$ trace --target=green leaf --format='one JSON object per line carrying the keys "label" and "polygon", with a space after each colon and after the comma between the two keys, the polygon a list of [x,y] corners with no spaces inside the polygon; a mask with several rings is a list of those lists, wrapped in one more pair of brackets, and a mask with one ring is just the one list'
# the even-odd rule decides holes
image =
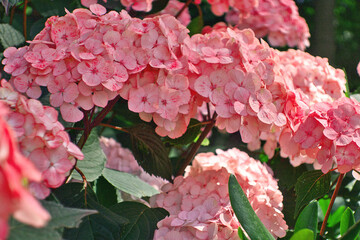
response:
{"label": "green leaf", "polygon": [[79,226],[81,222],[81,219],[86,216],[97,213],[97,211],[95,210],[84,209],[72,208],[65,207],[60,204],[53,202],[49,202],[43,201],[42,203],[43,205],[48,211],[51,215],[51,219],[47,226],[47,228],[57,228],[61,227],[74,228]]}
{"label": "green leaf", "polygon": [[44,17],[57,16],[55,15],[61,16],[65,15],[65,8],[69,10],[71,12],[74,8],[74,0],[51,0],[53,1],[45,0],[32,0],[32,4],[37,11]]}
{"label": "green leaf", "polygon": [[117,203],[118,203],[117,198],[117,191],[115,187],[111,184],[103,177],[99,177],[95,182],[94,186],[94,190],[98,199],[100,204],[106,207],[109,207]]}
{"label": "green leaf", "polygon": [[[80,240],[87,239],[85,240],[106,239],[119,239],[121,230],[124,225],[128,223],[127,219],[115,213],[109,209],[99,204],[97,201],[95,193],[88,186],[86,194],[81,183],[71,183],[63,185],[59,188],[54,190],[53,192],[57,199],[65,205],[68,206],[73,206],[96,210],[99,213],[85,217],[83,221],[77,229],[65,229],[63,236],[63,239],[70,240]],[[84,200],[86,195],[86,201]]]}
{"label": "green leaf", "polygon": [[[82,150],[84,155],[84,159],[77,162],[77,166],[84,174],[88,182],[91,182],[97,179],[101,175],[104,168],[105,167],[106,157],[100,145],[99,138],[96,130],[92,130]],[[72,176],[78,180],[82,180],[82,178],[74,169]]]}
{"label": "green leaf", "polygon": [[360,232],[360,220],[358,221],[348,229],[348,231],[338,240],[353,240],[357,238]]}
{"label": "green leaf", "polygon": [[169,138],[170,137],[165,138],[164,142],[169,143],[173,145],[180,146],[191,144],[198,136],[201,132],[202,125],[201,124],[197,119],[191,119],[188,127],[186,132],[181,137],[173,139]]}
{"label": "green leaf", "polygon": [[138,178],[138,177],[128,173],[122,172],[107,168],[106,167],[103,171],[103,175],[106,180],[107,180],[114,186],[120,190],[127,193],[139,198],[146,196],[152,196],[159,193],[158,191],[147,183]]}
{"label": "green leaf", "polygon": [[350,208],[346,208],[346,209],[342,215],[340,223],[340,233],[342,237],[350,227],[355,224],[355,220],[353,212]]}
{"label": "green leaf", "polygon": [[157,223],[164,218],[170,214],[164,209],[160,208],[150,208],[145,205],[138,202],[123,202],[111,207],[111,210],[129,219],[129,223],[123,227],[120,240],[148,239],[152,239],[154,232],[157,228]]}
{"label": "green leaf", "polygon": [[304,209],[300,214],[296,222],[294,230],[295,233],[301,230],[302,229],[308,229],[312,230],[313,234],[313,238],[315,239],[318,228],[318,204],[315,200],[314,202],[312,202],[307,206]]}
{"label": "green leaf", "polygon": [[136,159],[141,167],[150,174],[154,174],[155,176],[159,176],[168,180],[171,180],[172,171],[172,167],[171,162],[168,156],[168,151],[163,144],[159,136],[155,132],[151,126],[147,124],[140,124],[133,127],[127,129],[130,133],[132,145],[132,151]]}
{"label": "green leaf", "polygon": [[304,228],[306,229],[302,229],[297,232],[295,232],[295,234],[289,239],[292,240],[312,240],[316,239],[314,237],[314,232],[312,230],[308,229]]}
{"label": "green leaf", "polygon": [[47,225],[43,228],[38,229],[18,222],[12,219],[10,228],[11,230],[9,239],[14,240],[32,239],[43,240],[62,240],[61,234],[64,228],[71,228],[78,227],[82,221],[82,218],[92,214],[98,213],[94,210],[71,208],[63,207],[62,205],[54,202],[43,201],[42,203],[44,207],[51,215],[51,219]]}
{"label": "green leaf", "polygon": [[296,196],[295,216],[297,216],[301,209],[314,199],[319,198],[326,194],[330,189],[330,173],[324,174],[319,170],[315,170],[313,171],[309,171],[305,172],[299,177],[295,186]]}
{"label": "green leaf", "polygon": [[146,15],[153,14],[157,13],[163,10],[167,5],[169,1],[170,0],[154,0],[152,3],[152,7],[151,11],[147,12]]}
{"label": "green leaf", "polygon": [[245,234],[242,230],[240,226],[238,229],[238,235],[241,240],[248,240],[248,239]]}
{"label": "green leaf", "polygon": [[25,42],[25,39],[21,33],[10,25],[8,24],[0,24],[0,41],[3,47],[6,48],[13,46],[17,46]]}
{"label": "green leaf", "polygon": [[[328,227],[333,227],[341,221],[341,217],[343,213],[344,212],[346,207],[345,206],[341,206],[337,208],[336,211],[335,211],[331,214],[330,214],[327,224]],[[334,209],[334,206],[333,207]]]}
{"label": "green leaf", "polygon": [[187,27],[190,31],[189,35],[191,36],[198,33],[201,33],[202,29],[204,25],[204,22],[202,16],[198,16],[198,17],[193,18]]}
{"label": "green leaf", "polygon": [[271,234],[266,228],[260,220],[252,208],[246,196],[238,182],[235,176],[231,174],[229,178],[229,194],[231,205],[241,225],[252,240],[270,240],[275,238]]}

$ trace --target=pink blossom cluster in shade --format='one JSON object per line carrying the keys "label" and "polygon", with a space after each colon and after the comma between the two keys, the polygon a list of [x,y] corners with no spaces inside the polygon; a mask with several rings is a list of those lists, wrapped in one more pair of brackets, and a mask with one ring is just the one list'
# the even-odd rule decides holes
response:
{"label": "pink blossom cluster in shade", "polygon": [[176,239],[238,239],[237,230],[240,225],[231,207],[228,192],[228,180],[230,173],[234,174],[248,198],[252,207],[269,231],[276,237],[284,237],[288,228],[281,213],[283,197],[277,186],[277,182],[272,176],[271,170],[267,168],[258,161],[250,157],[245,153],[235,148],[227,151],[217,150],[217,155],[210,153],[202,153],[197,155],[194,160],[192,166],[187,168],[185,175],[176,177],[173,184],[170,183],[162,187],[163,193],[153,196],[150,200],[151,205],[155,207],[161,207],[169,211],[170,215],[158,223],[158,230],[155,231],[154,239],[161,239],[165,240]]}
{"label": "pink blossom cluster in shade", "polygon": [[[254,7],[249,11],[244,12],[242,9],[235,6],[226,14],[226,21],[231,24],[236,26],[241,29],[250,28],[254,31],[257,37],[261,38],[266,36],[271,46],[283,46],[287,45],[290,47],[297,47],[302,50],[309,46],[309,38],[310,36],[309,29],[304,18],[299,16],[298,9],[294,0],[259,0],[258,5]],[[247,1],[238,1],[242,3]]]}
{"label": "pink blossom cluster in shade", "polygon": [[46,210],[44,210],[40,203],[31,195],[24,183],[27,181],[41,182],[41,174],[34,166],[31,161],[21,154],[17,145],[16,137],[14,132],[8,123],[8,115],[12,113],[8,108],[6,104],[0,101],[0,202],[2,206],[0,209],[0,240],[5,240],[9,232],[8,221],[9,217],[12,216],[19,221],[37,227],[44,227],[50,218],[50,216]]}
{"label": "pink blossom cluster in shade", "polygon": [[83,159],[83,155],[79,148],[70,141],[68,133],[64,131],[64,128],[58,120],[58,113],[54,108],[47,106],[43,106],[38,100],[32,99],[28,99],[13,89],[7,80],[2,80],[0,90],[0,102],[8,105],[11,111],[5,118],[7,122],[13,129],[19,144],[19,148],[23,155],[32,161],[35,166],[41,173],[41,182],[35,181],[30,181],[29,186],[31,192],[37,197],[42,199],[48,196],[50,192],[49,188],[57,188],[63,183],[68,173],[74,166],[76,159]]}
{"label": "pink blossom cluster in shade", "polygon": [[83,112],[78,109],[89,110],[95,106],[105,107],[109,100],[113,100],[128,79],[129,75],[141,72],[148,66],[155,69],[177,70],[183,67],[181,61],[182,55],[180,47],[185,38],[189,38],[187,29],[173,17],[166,15],[142,20],[130,17],[125,10],[119,13],[112,11],[106,14],[106,10],[102,5],[95,4],[90,6],[91,11],[84,9],[77,9],[72,13],[68,13],[62,17],[52,17],[47,20],[45,28],[31,41],[29,46],[17,49],[12,47],[7,49],[4,53],[5,58],[2,62],[5,66],[4,70],[12,75],[11,82],[19,92],[25,93],[32,98],[38,98],[41,94],[40,86],[46,86],[50,94],[50,102],[52,106],[59,107],[64,120],[71,122],[80,121],[83,117]]}
{"label": "pink blossom cluster in shade", "polygon": [[166,180],[149,174],[143,170],[134,157],[132,153],[129,149],[123,148],[120,143],[116,142],[113,138],[100,137],[100,145],[106,156],[107,160],[105,167],[124,172],[129,173],[138,177],[142,180],[155,188],[155,189],[160,190],[162,186],[169,182]]}
{"label": "pink blossom cluster in shade", "polygon": [[354,169],[360,171],[360,104],[355,100],[344,97],[332,102],[324,102],[315,104],[310,108],[308,113],[301,121],[299,125],[295,128],[293,132],[285,132],[281,134],[280,139],[281,154],[285,157],[289,156],[293,158],[306,158],[308,162],[315,162],[315,166],[318,166],[323,172],[327,172],[332,168],[337,167],[340,173],[345,173]]}

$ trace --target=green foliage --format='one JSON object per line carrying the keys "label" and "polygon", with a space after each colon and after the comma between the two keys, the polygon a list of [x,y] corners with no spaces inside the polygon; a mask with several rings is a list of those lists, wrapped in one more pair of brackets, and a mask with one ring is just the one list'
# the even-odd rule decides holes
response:
{"label": "green foliage", "polygon": [[355,224],[355,220],[353,212],[350,208],[347,208],[342,215],[340,223],[340,234],[343,236],[350,227]]}
{"label": "green foliage", "polygon": [[190,31],[189,35],[191,36],[198,33],[201,33],[201,31],[204,26],[204,22],[202,16],[199,16],[192,19],[192,20],[187,27]]}
{"label": "green foliage", "polygon": [[248,240],[248,239],[245,234],[242,230],[240,226],[238,229],[238,235],[241,240]]}
{"label": "green foliage", "polygon": [[312,231],[313,233],[313,239],[317,238],[316,237],[316,234],[318,230],[318,202],[314,201],[312,202],[306,206],[300,214],[296,222],[294,230],[295,233],[303,229],[308,229]]}
{"label": "green foliage", "polygon": [[353,240],[357,238],[360,232],[360,220],[358,221],[348,229],[348,231],[338,240]]}
{"label": "green foliage", "polygon": [[136,202],[122,202],[112,207],[111,210],[114,212],[124,216],[129,220],[129,223],[124,226],[121,233],[121,240],[149,239],[152,239],[154,232],[157,228],[156,223],[170,214],[164,209],[160,208],[150,208],[143,204]]}
{"label": "green foliage", "polygon": [[25,40],[23,36],[20,32],[10,25],[5,23],[6,24],[0,24],[0,41],[3,47],[6,48],[13,46],[18,46],[22,44]]}
{"label": "green foliage", "polygon": [[159,12],[163,10],[167,5],[169,1],[170,0],[154,0],[152,3],[152,7],[151,11],[150,11],[146,13],[147,15],[152,14],[158,13]]}
{"label": "green foliage", "polygon": [[[95,129],[90,133],[90,134],[82,150],[84,155],[84,159],[77,162],[77,166],[84,174],[86,178],[89,182],[96,180],[100,175],[101,177],[102,172],[105,167],[106,157],[100,145],[99,136]],[[72,175],[76,180],[82,180],[82,178],[75,170]]]}
{"label": "green foliage", "polygon": [[51,0],[53,1],[45,0],[32,0],[31,2],[32,4],[39,13],[44,17],[57,16],[61,16],[65,15],[65,9],[69,10],[71,13],[76,7],[80,7],[79,6],[76,0]]}
{"label": "green foliage", "polygon": [[87,216],[97,213],[97,211],[93,210],[86,209],[70,208],[64,207],[60,204],[54,202],[50,202],[42,201],[43,205],[46,210],[50,213],[51,219],[47,225],[43,228],[38,229],[21,223],[16,221],[17,220],[12,220],[10,225],[11,231],[10,235],[9,240],[22,240],[26,239],[49,240],[60,240],[62,239],[61,235],[65,227],[66,228],[74,228],[79,226],[82,220],[81,219]]}
{"label": "green foliage", "polygon": [[238,182],[235,176],[231,174],[229,178],[229,185],[228,183],[229,190],[229,194],[231,205],[235,213],[237,218],[244,229],[248,235],[252,240],[264,240],[264,239],[268,240],[275,239],[271,234],[266,228],[257,216],[250,204],[246,196]]}
{"label": "green foliage", "polygon": [[0,3],[4,6],[6,14],[8,14],[10,8],[15,5],[22,0],[0,0]]}
{"label": "green foliage", "polygon": [[150,125],[146,124],[140,124],[133,127],[127,129],[130,135],[132,143],[132,151],[135,157],[141,167],[146,171],[155,175],[155,176],[159,176],[165,179],[171,180],[172,171],[172,167],[171,162],[168,156],[168,151],[165,147],[160,137],[156,134],[154,130]]}
{"label": "green foliage", "polygon": [[330,189],[330,173],[324,174],[319,170],[315,170],[313,171],[309,171],[305,172],[299,177],[295,186],[296,196],[295,216],[297,216],[301,209],[306,206],[309,202],[313,200],[321,197],[328,193]]}
{"label": "green foliage", "polygon": [[95,181],[94,186],[94,191],[100,204],[106,207],[109,207],[117,203],[117,197],[116,188],[111,184],[102,176]]}
{"label": "green foliage", "polygon": [[147,183],[143,181],[137,177],[131,174],[114,170],[112,169],[105,168],[103,171],[103,175],[106,180],[118,189],[122,191],[132,195],[139,198],[146,196],[151,196],[156,194],[159,193],[159,192]]}
{"label": "green foliage", "polygon": [[314,237],[314,232],[312,230],[304,228],[305,229],[302,229],[297,232],[295,232],[295,234],[289,239],[292,240],[312,240],[316,239]]}

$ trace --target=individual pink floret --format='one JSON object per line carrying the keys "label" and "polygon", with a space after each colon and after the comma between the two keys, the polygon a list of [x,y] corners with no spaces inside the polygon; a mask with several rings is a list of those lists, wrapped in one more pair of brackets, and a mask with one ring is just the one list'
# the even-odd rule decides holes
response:
{"label": "individual pink floret", "polygon": [[171,239],[175,236],[179,239],[238,239],[237,230],[240,225],[231,207],[228,194],[228,188],[227,183],[230,173],[234,174],[242,187],[256,213],[270,232],[277,237],[284,237],[288,228],[283,218],[283,214],[281,213],[283,197],[278,189],[277,183],[265,166],[237,149],[231,149],[227,151],[217,150],[217,155],[210,153],[202,153],[197,155],[194,160],[192,167],[188,167],[184,177],[180,176],[174,179],[174,183],[165,185],[162,188],[163,193],[153,196],[150,200],[152,207],[162,207],[169,211],[170,215],[158,223],[158,230],[155,231],[154,239]]}

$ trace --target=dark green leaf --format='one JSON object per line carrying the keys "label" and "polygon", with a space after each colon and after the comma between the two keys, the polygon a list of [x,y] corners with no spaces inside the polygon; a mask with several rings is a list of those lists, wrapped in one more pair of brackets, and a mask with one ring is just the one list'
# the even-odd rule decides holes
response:
{"label": "dark green leaf", "polygon": [[153,128],[147,124],[141,124],[127,129],[130,133],[132,144],[132,151],[135,157],[139,164],[143,169],[149,173],[166,179],[171,180],[172,168],[171,162],[168,156],[168,151],[163,144],[159,136],[155,132]]}
{"label": "dark green leaf", "polygon": [[51,219],[47,226],[45,227],[50,228],[59,228],[63,227],[72,228],[78,227],[81,222],[81,219],[86,216],[97,213],[97,211],[95,210],[85,209],[71,208],[65,207],[60,204],[54,202],[50,202],[44,201],[42,203],[43,205],[48,211],[51,215]]}
{"label": "dark green leaf", "polygon": [[3,47],[6,48],[13,46],[17,46],[25,42],[25,39],[21,33],[10,25],[8,24],[0,24],[0,41]]}
{"label": "dark green leaf", "polygon": [[98,199],[100,204],[106,207],[109,207],[117,203],[118,203],[117,198],[116,188],[111,184],[103,177],[99,177],[96,181],[95,183],[94,190]]}
{"label": "dark green leaf", "polygon": [[316,238],[316,234],[318,229],[318,204],[315,200],[314,202],[312,202],[307,206],[304,209],[300,214],[296,222],[294,231],[295,233],[302,229],[308,229],[312,230],[314,235],[314,239]]}
{"label": "dark green leaf", "polygon": [[[84,159],[77,162],[77,166],[84,174],[87,180],[87,181],[91,182],[97,179],[101,175],[104,168],[105,167],[106,157],[100,145],[99,138],[95,128],[90,134],[82,150],[84,155]],[[75,170],[72,176],[78,180],[82,180],[82,178]]]}
{"label": "dark green leaf", "polygon": [[95,193],[88,186],[86,193],[86,202],[85,199],[85,192],[82,188],[82,184],[76,183],[70,183],[62,186],[54,191],[55,196],[66,206],[73,206],[96,210],[99,214],[94,214],[84,218],[83,222],[80,224],[79,228],[73,229],[65,229],[63,236],[63,238],[68,240],[99,239],[119,239],[122,226],[128,222],[126,218],[120,216],[97,202]]}
{"label": "dark green leaf", "polygon": [[150,11],[146,13],[147,15],[152,14],[158,13],[159,12],[163,10],[167,5],[169,1],[170,0],[154,0],[152,3],[152,7],[151,11]]}
{"label": "dark green leaf", "polygon": [[201,125],[200,121],[199,121],[195,119],[191,119],[188,127],[186,132],[181,137],[173,139],[167,137],[164,141],[173,145],[181,146],[189,144],[193,142],[201,132],[202,125]]}
{"label": "dark green leaf", "polygon": [[74,0],[53,0],[51,1],[47,0],[31,0],[32,4],[37,11],[44,17],[57,16],[55,15],[61,16],[65,15],[65,8],[71,11],[74,9]]}
{"label": "dark green leaf", "polygon": [[355,220],[353,212],[350,208],[346,208],[346,209],[342,215],[340,223],[340,233],[342,237],[350,227],[355,224]]}
{"label": "dark green leaf", "polygon": [[312,230],[308,229],[302,229],[300,230],[293,235],[290,239],[291,240],[312,240],[316,239],[314,237],[314,232]]}
{"label": "dark green leaf", "polygon": [[157,228],[157,223],[164,218],[169,215],[165,209],[159,208],[150,208],[145,205],[138,202],[123,202],[111,207],[112,211],[129,219],[129,223],[124,226],[121,236],[121,240],[149,239],[152,239],[154,232]]}
{"label": "dark green leaf", "polygon": [[348,229],[348,231],[338,240],[352,240],[356,239],[360,232],[360,220],[358,221]]}
{"label": "dark green leaf", "polygon": [[324,174],[319,170],[315,170],[313,171],[309,171],[305,172],[299,177],[295,186],[296,195],[296,199],[295,216],[297,216],[300,210],[305,206],[311,201],[315,199],[319,198],[325,195],[329,191],[330,187],[330,173]]}
{"label": "dark green leaf", "polygon": [[81,222],[83,217],[93,214],[98,212],[94,210],[70,208],[64,207],[60,204],[53,202],[42,201],[44,208],[51,214],[51,219],[47,225],[43,228],[38,229],[18,222],[14,220],[11,221],[11,225],[10,227],[11,231],[9,239],[14,240],[34,239],[41,240],[62,240],[61,234],[64,228],[71,228],[78,227]]}
{"label": "dark green leaf", "polygon": [[193,19],[192,20],[187,27],[190,31],[189,35],[191,36],[198,33],[201,33],[202,27],[203,29],[204,24],[202,16],[198,16]]}
{"label": "dark green leaf", "polygon": [[44,29],[46,20],[45,18],[42,18],[33,23],[30,29],[30,36],[28,36],[32,39],[34,39],[37,34],[43,29]]}
{"label": "dark green leaf", "polygon": [[103,171],[103,176],[114,186],[120,190],[136,197],[140,198],[146,196],[152,196],[160,192],[158,192],[158,191],[147,183],[143,181],[137,177],[131,174],[114,170],[112,169],[105,168]]}
{"label": "dark green leaf", "polygon": [[257,216],[250,204],[246,196],[238,182],[235,176],[231,174],[229,180],[229,195],[232,207],[241,225],[252,240],[265,240],[263,239],[270,240],[275,238],[271,234],[266,228]]}

